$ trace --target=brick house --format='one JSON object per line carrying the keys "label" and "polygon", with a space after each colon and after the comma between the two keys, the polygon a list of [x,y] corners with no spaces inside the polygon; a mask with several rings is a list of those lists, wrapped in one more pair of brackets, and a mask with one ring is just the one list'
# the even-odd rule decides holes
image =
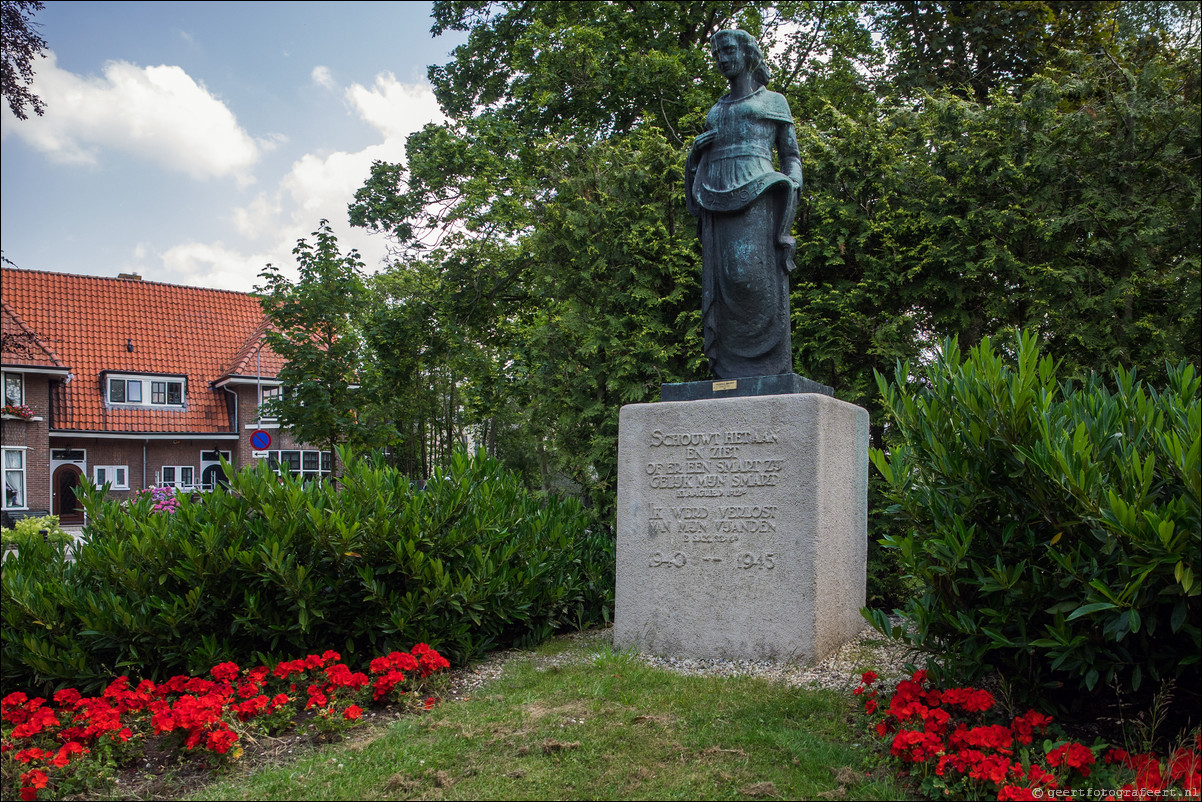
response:
{"label": "brick house", "polygon": [[[218,459],[223,456],[239,469],[260,458],[298,475],[329,475],[332,456],[294,441],[276,420],[259,417],[260,402],[282,391],[277,375],[283,361],[265,342],[267,323],[257,299],[249,294],[144,281],[134,274],[105,278],[7,268],[0,269],[0,358],[5,406],[0,437],[5,485],[4,512],[50,511],[66,523],[83,522],[74,491],[84,475],[122,499],[143,488],[166,485],[203,491],[224,480]],[[265,449],[252,448],[251,435],[257,430],[267,431],[272,442]]]}

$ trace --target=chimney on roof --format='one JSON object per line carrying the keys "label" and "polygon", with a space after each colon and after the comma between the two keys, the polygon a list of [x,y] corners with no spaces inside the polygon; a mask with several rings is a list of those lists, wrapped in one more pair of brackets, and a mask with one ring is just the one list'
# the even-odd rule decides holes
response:
{"label": "chimney on roof", "polygon": [[118,274],[117,278],[120,279],[132,281],[141,281],[143,277],[136,273],[129,273],[123,272]]}

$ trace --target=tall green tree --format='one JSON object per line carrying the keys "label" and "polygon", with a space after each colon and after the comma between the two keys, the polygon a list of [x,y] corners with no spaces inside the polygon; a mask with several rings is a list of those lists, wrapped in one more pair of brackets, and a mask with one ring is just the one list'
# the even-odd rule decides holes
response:
{"label": "tall green tree", "polygon": [[315,241],[299,240],[294,250],[299,275],[294,283],[278,267],[269,264],[260,275],[265,284],[255,288],[270,324],[265,336],[269,346],[287,362],[278,375],[287,390],[267,403],[267,412],[280,418],[300,441],[322,446],[331,453],[339,444],[356,441],[363,432],[356,419],[361,356],[359,320],[367,296],[362,277],[363,264],[355,249],[343,256],[327,220],[322,220],[312,236]]}
{"label": "tall green tree", "polygon": [[908,0],[901,2],[869,3],[865,7],[886,39],[892,62],[888,81],[895,90],[933,92],[944,88],[986,105],[995,89],[1016,89],[1042,69],[1059,61],[1066,50],[1096,48],[1105,38],[1121,3],[1110,0]]}
{"label": "tall green tree", "polygon": [[[698,323],[699,296],[695,223],[684,208],[681,170],[687,142],[701,130],[705,112],[725,85],[709,64],[708,40],[716,30],[734,25],[753,28],[787,55],[781,69],[796,79],[813,74],[853,74],[843,54],[871,49],[871,41],[847,3],[795,3],[779,8],[769,3],[720,2],[672,4],[588,3],[437,3],[434,30],[468,30],[469,38],[450,64],[430,69],[435,91],[453,122],[427,128],[409,139],[407,165],[377,164],[351,209],[352,222],[393,236],[410,257],[397,271],[436,271],[439,316],[479,344],[482,356],[458,385],[464,405],[486,425],[499,454],[506,451],[547,488],[569,483],[603,510],[612,505],[618,408],[624,403],[655,400],[661,382],[705,378]],[[521,459],[517,447],[534,449],[533,459]]]}
{"label": "tall green tree", "polygon": [[[745,27],[764,44],[775,77],[771,88],[788,96],[797,121],[808,187],[797,227],[799,268],[792,276],[795,368],[873,412],[875,443],[883,444],[872,370],[887,372],[897,359],[918,360],[943,335],[968,343],[1016,324],[1040,331],[1067,369],[1134,367],[1157,373],[1166,359],[1197,358],[1198,190],[1196,71],[1186,36],[1150,35],[1147,19],[1114,4],[786,3],[457,3],[436,3],[434,33],[455,28],[470,33],[449,64],[431,68],[431,80],[451,121],[410,137],[407,164],[377,164],[351,207],[352,222],[393,237],[409,259],[395,268],[434,277],[424,298],[444,329],[458,331],[479,358],[459,359],[458,406],[467,422],[494,421],[493,441],[529,451],[546,486],[565,479],[605,507],[611,500],[617,410],[625,402],[654,400],[658,382],[705,378],[695,318],[699,256],[679,177],[684,153],[724,85],[709,63],[707,41],[721,27]],[[943,42],[938,48],[907,55],[903,46],[916,35]],[[948,60],[956,37],[965,42],[965,60]],[[890,46],[877,50],[870,21]]]}

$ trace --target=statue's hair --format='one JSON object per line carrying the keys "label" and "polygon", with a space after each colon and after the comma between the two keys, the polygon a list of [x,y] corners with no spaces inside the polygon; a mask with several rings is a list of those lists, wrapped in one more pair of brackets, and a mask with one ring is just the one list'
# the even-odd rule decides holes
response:
{"label": "statue's hair", "polygon": [[712,52],[718,40],[723,37],[731,37],[738,41],[744,54],[748,57],[748,67],[753,79],[762,86],[766,86],[770,80],[771,74],[765,62],[763,54],[756,40],[746,31],[739,29],[726,29],[717,32],[711,38],[710,43]]}

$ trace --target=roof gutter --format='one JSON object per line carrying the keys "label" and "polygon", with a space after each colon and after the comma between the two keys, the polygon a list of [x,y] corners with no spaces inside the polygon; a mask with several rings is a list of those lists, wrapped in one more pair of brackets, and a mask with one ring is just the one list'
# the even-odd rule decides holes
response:
{"label": "roof gutter", "polygon": [[135,433],[117,433],[102,431],[96,431],[65,429],[63,430],[49,430],[49,437],[83,437],[99,439],[131,440],[238,440],[238,433],[218,432]]}
{"label": "roof gutter", "polygon": [[211,382],[211,386],[216,389],[223,389],[230,386],[255,386],[261,384],[267,386],[278,386],[282,384],[277,378],[265,378],[261,380],[255,377],[227,376]]}

